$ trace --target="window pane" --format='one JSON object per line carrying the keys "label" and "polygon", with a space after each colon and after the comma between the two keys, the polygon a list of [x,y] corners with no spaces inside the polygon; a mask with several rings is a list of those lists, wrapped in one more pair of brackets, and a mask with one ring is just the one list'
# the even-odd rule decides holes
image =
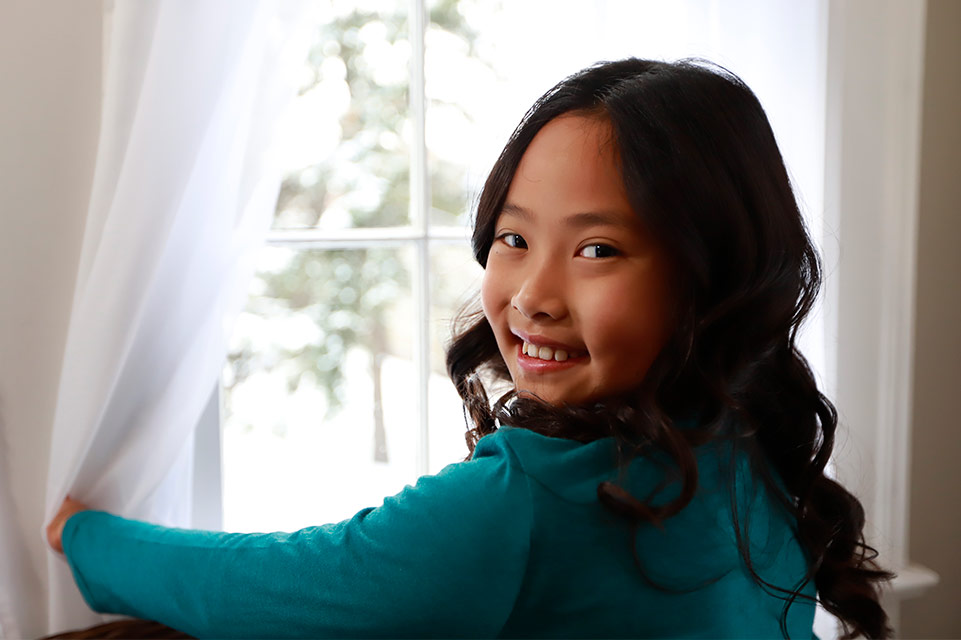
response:
{"label": "window pane", "polygon": [[411,265],[414,259],[411,249],[295,250],[273,247],[264,250],[246,310],[241,314],[231,342],[228,364],[224,372],[224,523],[226,530],[286,530],[344,519],[365,506],[374,506],[417,478],[415,463],[420,430],[416,415],[416,376],[410,348],[412,331]]}
{"label": "window pane", "polygon": [[[480,176],[476,169],[475,157],[487,132],[483,120],[484,115],[478,88],[490,85],[493,69],[479,54],[477,46],[480,35],[473,20],[478,4],[467,0],[437,0],[427,3],[429,14],[426,36],[425,78],[427,102],[426,125],[426,144],[428,152],[428,168],[431,184],[431,223],[444,226],[468,224],[472,186]],[[484,11],[497,12],[502,4],[499,0],[490,0]]]}
{"label": "window pane", "polygon": [[352,0],[329,0],[318,13],[321,18],[303,73],[303,82],[291,116],[299,133],[295,144],[283,154],[289,171],[282,185],[273,227],[277,229],[319,228],[332,229],[404,225],[408,223],[410,126],[408,105],[410,44],[408,37],[407,0],[382,0],[363,2]]}
{"label": "window pane", "polygon": [[438,244],[431,248],[430,264],[431,274],[431,351],[430,355],[431,369],[429,392],[429,450],[430,472],[435,473],[448,464],[463,460],[468,452],[465,441],[466,424],[461,402],[446,372],[445,354],[451,335],[452,323],[465,303],[477,299],[483,270],[473,259],[469,246],[465,244],[450,245]]}

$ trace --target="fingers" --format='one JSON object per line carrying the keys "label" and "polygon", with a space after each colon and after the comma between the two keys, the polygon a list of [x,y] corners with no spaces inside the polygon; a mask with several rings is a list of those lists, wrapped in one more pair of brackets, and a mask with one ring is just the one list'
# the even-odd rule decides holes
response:
{"label": "fingers", "polygon": [[63,553],[62,540],[62,535],[64,527],[68,519],[77,512],[90,509],[85,504],[73,499],[68,495],[62,504],[60,508],[46,528],[46,535],[49,546],[55,551],[59,553]]}

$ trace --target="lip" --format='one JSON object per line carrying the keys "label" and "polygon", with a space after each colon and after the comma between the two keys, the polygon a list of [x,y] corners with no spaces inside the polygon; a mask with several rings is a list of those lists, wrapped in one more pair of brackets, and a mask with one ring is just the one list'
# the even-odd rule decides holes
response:
{"label": "lip", "polygon": [[[519,339],[515,353],[518,367],[525,372],[535,374],[545,374],[559,372],[572,368],[584,362],[587,358],[586,352],[582,349],[578,349],[566,344],[544,338],[540,336],[525,333],[512,329],[512,334]],[[579,351],[585,354],[575,357],[570,357],[563,361],[545,360],[527,355],[522,350],[524,342],[556,349],[562,349],[569,352],[575,352]]]}
{"label": "lip", "polygon": [[562,361],[550,360],[545,360],[527,355],[522,352],[523,343],[517,345],[516,350],[516,357],[517,363],[521,370],[529,373],[544,374],[563,371],[570,368],[578,365],[586,360],[586,356],[579,356]]}
{"label": "lip", "polygon": [[511,329],[512,334],[523,342],[527,342],[539,346],[546,346],[555,349],[562,349],[568,352],[586,351],[585,349],[554,341],[535,334],[529,334],[519,330]]}

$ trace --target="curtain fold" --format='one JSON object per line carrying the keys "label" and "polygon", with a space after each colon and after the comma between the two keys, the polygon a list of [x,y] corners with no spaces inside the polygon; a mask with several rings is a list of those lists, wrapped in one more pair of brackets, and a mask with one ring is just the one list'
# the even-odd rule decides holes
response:
{"label": "curtain fold", "polygon": [[[190,526],[193,431],[223,367],[228,329],[243,303],[255,253],[269,225],[281,177],[275,156],[282,112],[290,101],[307,45],[301,0],[206,0],[200,3],[121,0],[113,4],[98,155],[64,357],[53,429],[46,498],[48,521],[68,493],[94,507],[173,526]],[[64,560],[51,552],[48,557],[48,632],[90,625],[102,621],[83,604]]]}

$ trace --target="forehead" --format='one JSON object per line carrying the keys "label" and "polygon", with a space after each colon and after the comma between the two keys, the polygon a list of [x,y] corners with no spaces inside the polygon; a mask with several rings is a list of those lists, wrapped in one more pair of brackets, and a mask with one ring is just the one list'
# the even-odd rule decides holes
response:
{"label": "forehead", "polygon": [[619,211],[633,216],[621,175],[617,153],[611,126],[605,119],[575,115],[563,115],[549,122],[538,132],[523,155],[511,183],[507,196],[507,203],[537,212],[608,211]]}

